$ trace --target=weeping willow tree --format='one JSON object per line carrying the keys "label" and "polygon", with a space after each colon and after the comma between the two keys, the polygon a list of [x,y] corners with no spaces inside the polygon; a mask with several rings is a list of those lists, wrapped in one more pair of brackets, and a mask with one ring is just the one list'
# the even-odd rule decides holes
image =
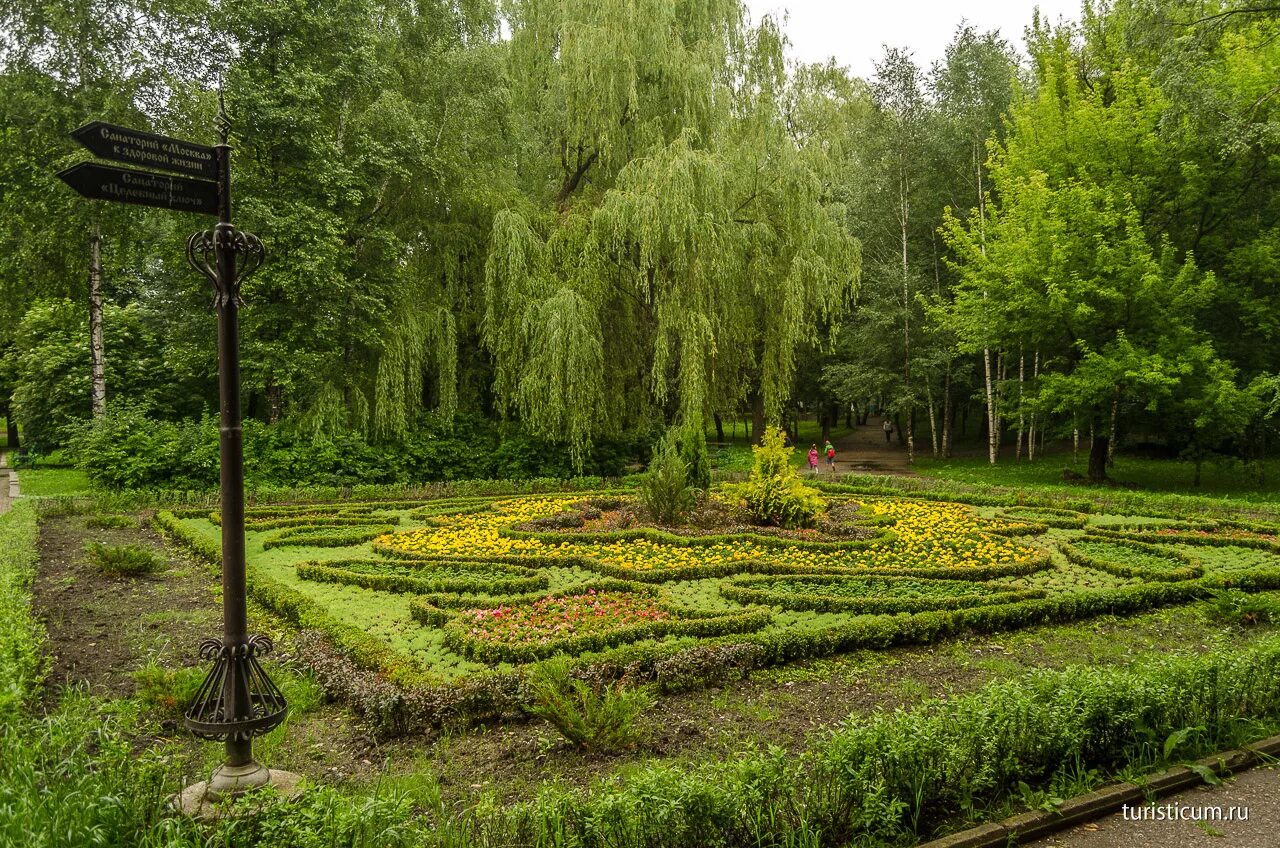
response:
{"label": "weeping willow tree", "polygon": [[529,115],[529,204],[496,216],[485,271],[484,342],[494,358],[498,404],[541,436],[567,441],[580,459],[594,438],[646,420],[675,421],[699,431],[712,403],[751,402],[769,419],[777,422],[793,381],[797,353],[805,344],[817,344],[843,311],[857,283],[860,252],[822,178],[822,143],[789,135],[781,113],[788,83],[780,33],[770,20],[748,29],[740,3],[701,0],[565,0],[559,3],[510,3],[512,77],[524,81],[520,103]]}

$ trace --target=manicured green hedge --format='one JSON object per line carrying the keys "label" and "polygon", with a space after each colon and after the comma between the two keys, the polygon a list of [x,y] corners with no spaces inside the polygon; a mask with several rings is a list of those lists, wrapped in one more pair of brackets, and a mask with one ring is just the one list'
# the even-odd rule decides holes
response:
{"label": "manicured green hedge", "polygon": [[1147,543],[1174,544],[1214,547],[1240,547],[1280,553],[1280,542],[1258,538],[1205,535],[1195,532],[1158,533],[1098,528],[1091,531],[1091,535],[1113,539],[1122,539]]}
{"label": "manicured green hedge", "polygon": [[998,512],[999,516],[1015,520],[1030,520],[1050,527],[1062,529],[1083,529],[1089,521],[1086,513],[1073,510],[1045,507],[1015,506],[1002,509]]}
{"label": "manicured green hedge", "polygon": [[394,525],[384,523],[376,526],[353,528],[338,528],[332,531],[325,531],[321,528],[314,528],[310,526],[286,528],[264,538],[262,543],[264,550],[280,547],[344,547],[362,544],[394,530]]}
{"label": "manicured green hedge", "polygon": [[422,569],[422,576],[391,573],[379,573],[342,568],[326,561],[297,563],[296,572],[299,578],[312,581],[356,586],[385,592],[411,594],[446,593],[478,593],[495,594],[528,592],[547,588],[548,581],[545,575],[517,576],[479,575],[472,577],[430,577],[430,569]]}
{"label": "manicured green hedge", "polygon": [[454,613],[444,610],[487,609],[528,604],[539,600],[571,597],[593,590],[597,592],[625,592],[653,596],[658,593],[655,587],[637,582],[605,578],[586,581],[567,588],[552,592],[538,591],[500,596],[491,594],[473,595],[446,592],[426,593],[410,601],[410,615],[422,623],[437,627],[439,622],[453,617]]}
{"label": "manicured green hedge", "polygon": [[[830,594],[781,592],[770,589],[781,579],[793,579],[770,575],[739,577],[719,587],[720,594],[729,599],[745,604],[758,604],[783,607],[787,609],[823,612],[848,612],[864,614],[887,613],[908,613],[1014,602],[1045,597],[1046,591],[988,582],[970,584],[989,590],[989,594],[924,596],[920,597],[896,597],[891,594],[853,597]],[[857,576],[815,575],[802,577],[804,583],[821,584],[836,584],[861,577],[901,584],[905,587],[917,579],[867,573]],[[957,581],[936,581],[940,589],[955,585]]]}
{"label": "manicured green hedge", "polygon": [[252,519],[246,522],[246,530],[254,532],[262,532],[267,530],[299,527],[316,528],[314,529],[344,527],[367,527],[387,525],[397,525],[401,522],[398,516],[374,516],[355,515],[351,516],[314,517],[310,516],[266,519]]}
{"label": "manicured green hedge", "polygon": [[662,582],[720,577],[738,574],[802,575],[809,574],[848,574],[852,575],[881,574],[908,577],[969,580],[987,580],[1004,577],[1028,575],[1052,567],[1051,556],[1046,552],[1038,552],[1036,556],[1025,562],[1012,562],[970,567],[919,567],[875,569],[858,566],[847,567],[812,565],[796,565],[762,557],[675,568],[656,568],[644,571],[617,566],[601,561],[585,559],[584,567],[609,576],[646,582]]}
{"label": "manicured green hedge", "polygon": [[427,563],[502,563],[536,569],[558,567],[566,568],[581,567],[597,571],[601,570],[595,560],[582,556],[505,555],[486,555],[472,558],[460,556],[448,556],[405,551],[376,541],[373,546],[374,552],[389,559]]}
{"label": "manicured green hedge", "polygon": [[1044,521],[1031,521],[1020,518],[977,518],[977,531],[1003,536],[1012,537],[1041,535],[1047,532],[1050,527],[1049,523]]}

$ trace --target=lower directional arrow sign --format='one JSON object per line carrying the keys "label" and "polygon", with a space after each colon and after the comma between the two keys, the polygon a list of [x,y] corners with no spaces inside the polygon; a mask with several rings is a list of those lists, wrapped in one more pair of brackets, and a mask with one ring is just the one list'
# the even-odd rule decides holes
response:
{"label": "lower directional arrow sign", "polygon": [[57,176],[82,196],[89,198],[213,215],[218,213],[217,183],[91,163],[82,163],[59,172]]}

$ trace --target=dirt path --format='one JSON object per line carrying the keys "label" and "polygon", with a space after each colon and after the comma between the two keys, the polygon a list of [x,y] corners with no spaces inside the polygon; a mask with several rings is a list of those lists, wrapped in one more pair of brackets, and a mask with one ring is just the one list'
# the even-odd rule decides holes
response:
{"label": "dirt path", "polygon": [[[860,473],[911,475],[915,473],[908,464],[905,446],[901,445],[895,432],[892,442],[886,443],[882,427],[882,418],[872,415],[865,425],[856,426],[851,433],[836,440],[833,444],[837,451],[835,474]],[[820,474],[829,474],[824,457],[820,465]]]}

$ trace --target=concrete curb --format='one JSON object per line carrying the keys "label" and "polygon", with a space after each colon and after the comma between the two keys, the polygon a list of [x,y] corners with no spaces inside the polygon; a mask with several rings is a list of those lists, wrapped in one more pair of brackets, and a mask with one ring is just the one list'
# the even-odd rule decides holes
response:
{"label": "concrete curb", "polygon": [[[1026,812],[998,822],[985,824],[932,841],[920,844],[917,848],[1000,848],[1039,838],[1063,829],[1112,814],[1126,804],[1134,804],[1179,792],[1204,783],[1201,773],[1191,767],[1179,766],[1147,777],[1139,783],[1122,782],[1067,800],[1057,810]],[[1280,736],[1274,736],[1236,749],[1196,760],[1196,766],[1207,768],[1219,776],[1239,772],[1280,756]]]}
{"label": "concrete curb", "polygon": [[3,500],[5,496],[11,501],[20,498],[20,489],[17,471],[8,465],[8,453],[0,450],[0,473],[0,485],[4,485],[4,482],[7,477],[7,492],[0,492],[0,500]]}

